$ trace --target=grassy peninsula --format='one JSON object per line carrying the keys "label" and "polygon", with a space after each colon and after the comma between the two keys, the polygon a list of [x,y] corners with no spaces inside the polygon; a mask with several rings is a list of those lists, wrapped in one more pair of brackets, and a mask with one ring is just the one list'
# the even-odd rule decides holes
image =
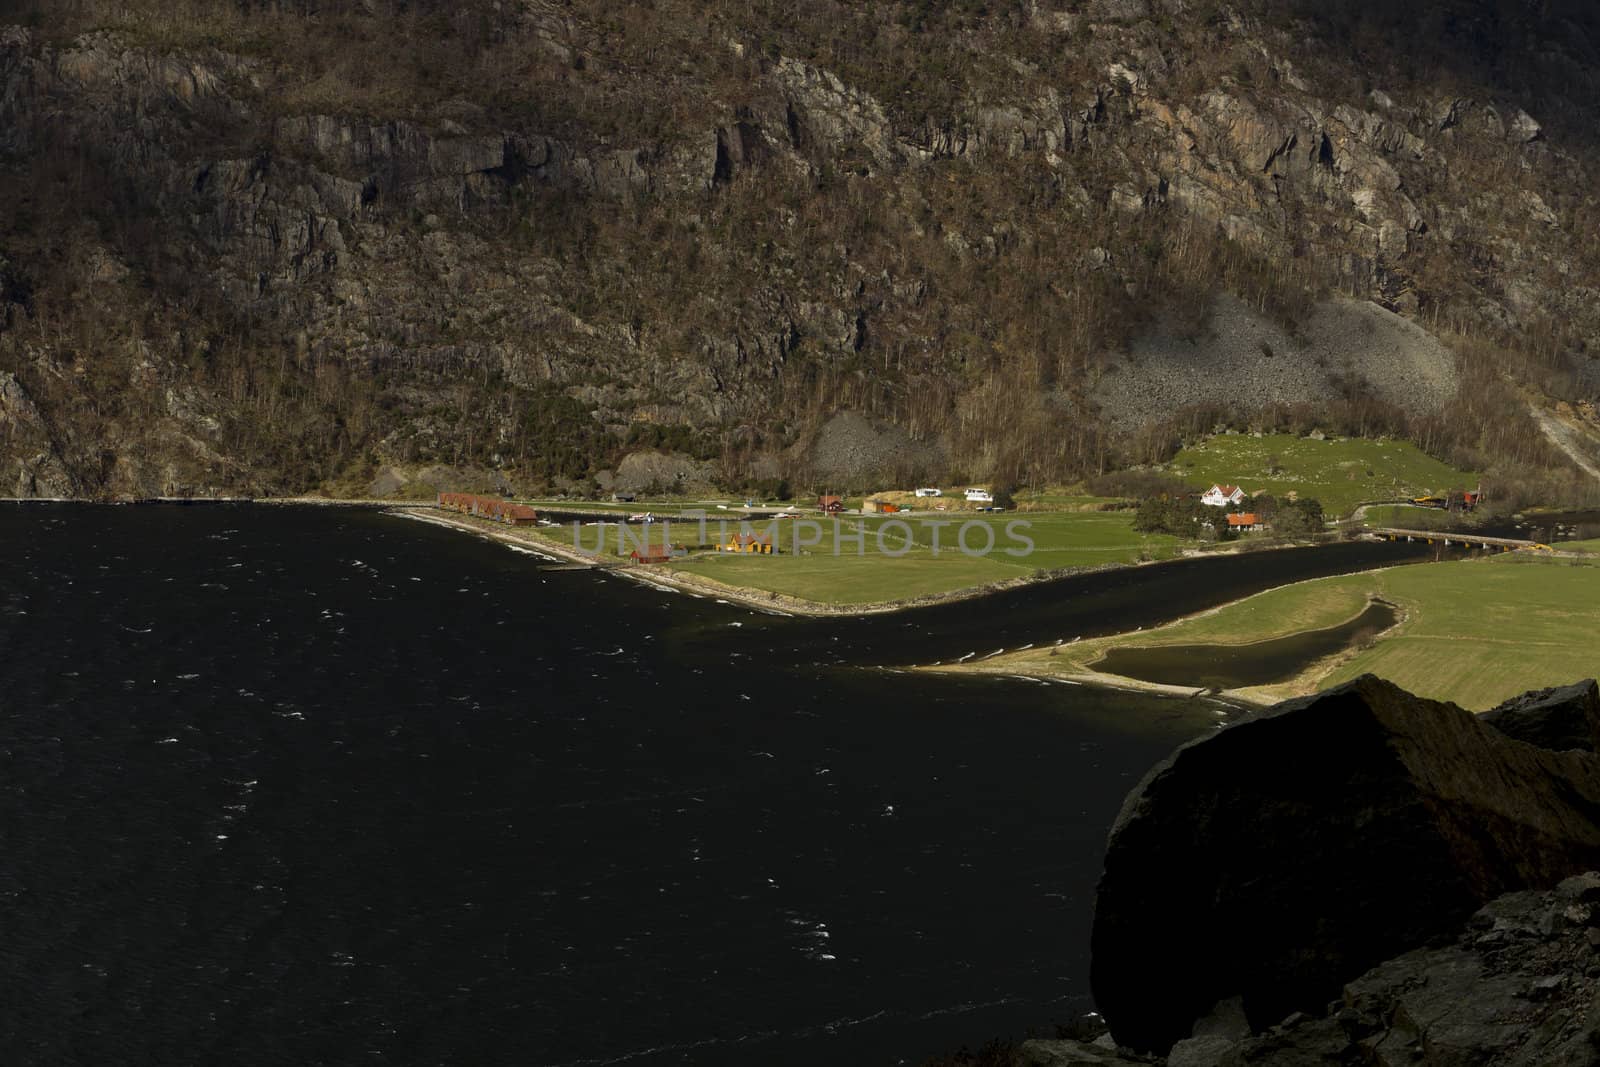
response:
{"label": "grassy peninsula", "polygon": [[1520,554],[1416,565],[1310,581],[1273,589],[1149,632],[1124,634],[996,657],[979,664],[938,669],[1064,677],[1094,676],[1096,664],[1110,649],[1178,645],[1245,645],[1338,625],[1358,615],[1374,597],[1396,604],[1402,616],[1400,623],[1368,644],[1314,664],[1286,682],[1238,691],[1236,695],[1263,703],[1307,693],[1371,672],[1421,695],[1481,711],[1528,689],[1561,684],[1600,674],[1600,647],[1592,638],[1600,619],[1600,560]]}

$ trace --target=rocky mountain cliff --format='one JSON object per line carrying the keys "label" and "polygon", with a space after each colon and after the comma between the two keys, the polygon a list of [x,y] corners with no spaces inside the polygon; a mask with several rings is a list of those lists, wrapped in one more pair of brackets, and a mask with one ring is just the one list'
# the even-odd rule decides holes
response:
{"label": "rocky mountain cliff", "polygon": [[[1553,461],[1505,379],[1575,402],[1594,392],[1589,353],[1600,332],[1594,132],[1600,14],[1574,0],[1324,5],[1243,0],[929,0],[604,3],[600,0],[73,0],[0,0],[0,495],[123,495],[486,484],[531,488],[610,479],[630,453],[663,452],[651,480],[710,479],[734,488],[780,477],[922,476],[1060,479],[1160,455],[1187,426],[1232,421],[1409,433],[1434,451],[1502,467]],[[1160,353],[1161,419],[1139,386],[1150,350]],[[858,470],[818,473],[815,456],[874,456]],[[1271,359],[1288,386],[1252,389]],[[1209,377],[1215,387],[1187,398],[1182,382]]]}

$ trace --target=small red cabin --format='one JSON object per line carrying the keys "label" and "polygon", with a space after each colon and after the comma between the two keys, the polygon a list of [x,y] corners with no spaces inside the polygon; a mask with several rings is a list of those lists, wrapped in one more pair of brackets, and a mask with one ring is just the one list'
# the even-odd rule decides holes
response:
{"label": "small red cabin", "polygon": [[665,546],[649,546],[643,549],[635,549],[631,552],[629,557],[632,562],[644,564],[657,564],[669,562],[672,554],[671,549]]}
{"label": "small red cabin", "polygon": [[844,510],[843,502],[840,497],[831,495],[819,496],[819,509],[825,513],[832,514],[838,514]]}

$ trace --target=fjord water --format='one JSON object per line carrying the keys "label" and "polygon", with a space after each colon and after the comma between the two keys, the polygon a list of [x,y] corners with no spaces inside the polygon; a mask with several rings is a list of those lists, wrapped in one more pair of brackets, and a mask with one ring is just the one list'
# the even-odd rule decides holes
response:
{"label": "fjord water", "polygon": [[[935,613],[843,621],[787,619],[587,573],[544,569],[538,558],[469,536],[354,508],[0,506],[0,1005],[0,1063],[900,1063],[1067,1019],[1087,1007],[1087,935],[1104,834],[1126,790],[1175,743],[1211,728],[1214,706],[1021,681],[936,678],[876,669],[1055,625],[1107,591],[1064,589]],[[1354,555],[1303,566],[1336,570],[1363,565]]]}

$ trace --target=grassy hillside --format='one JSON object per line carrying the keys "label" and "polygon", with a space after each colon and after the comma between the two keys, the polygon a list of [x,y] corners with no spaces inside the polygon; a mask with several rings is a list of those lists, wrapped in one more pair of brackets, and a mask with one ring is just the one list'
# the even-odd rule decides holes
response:
{"label": "grassy hillside", "polygon": [[1200,489],[1215,483],[1238,485],[1248,493],[1266,492],[1281,498],[1290,494],[1318,499],[1329,517],[1347,516],[1359,503],[1413,498],[1421,495],[1477,486],[1482,476],[1454,468],[1421,452],[1414,444],[1399,440],[1322,439],[1276,434],[1254,436],[1241,434],[1212,437],[1178,452],[1167,469]]}

